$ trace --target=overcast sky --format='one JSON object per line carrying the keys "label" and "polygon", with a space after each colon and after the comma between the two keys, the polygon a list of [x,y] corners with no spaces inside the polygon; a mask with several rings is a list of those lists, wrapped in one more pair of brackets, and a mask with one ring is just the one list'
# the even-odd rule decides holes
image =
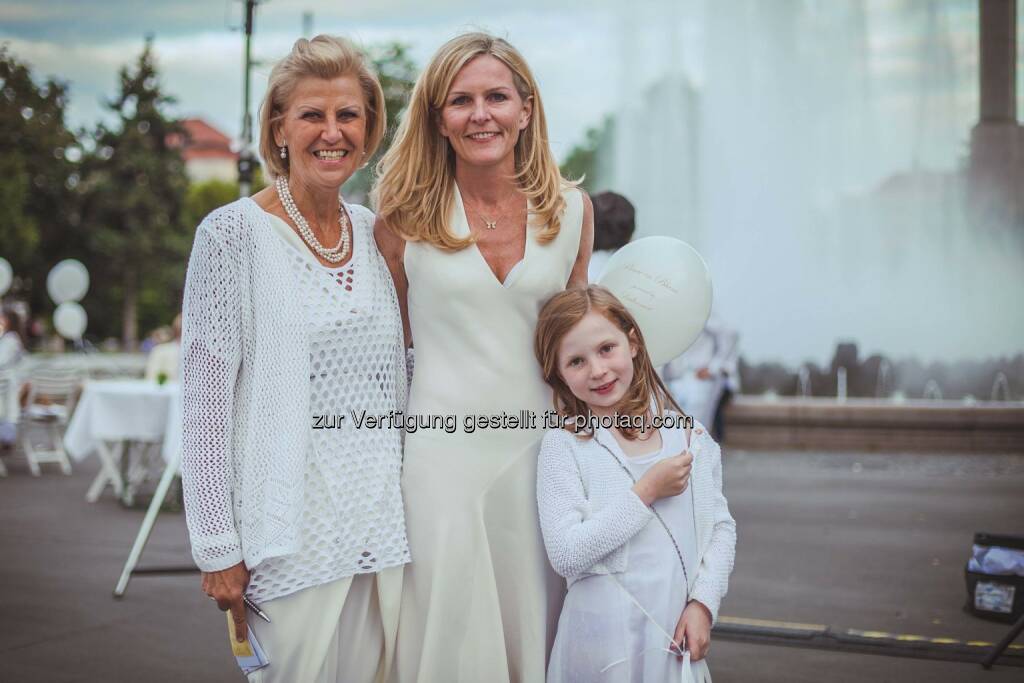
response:
{"label": "overcast sky", "polygon": [[[497,0],[491,2],[460,0],[267,0],[258,6],[253,54],[264,63],[253,70],[253,108],[263,93],[270,62],[282,56],[301,33],[303,12],[313,12],[313,31],[347,35],[366,45],[396,40],[410,44],[413,57],[421,66],[442,42],[464,30],[482,28],[506,37],[524,53],[537,76],[548,112],[551,140],[558,158],[583,139],[585,131],[622,105],[623,93],[659,76],[668,61],[678,61],[688,77],[699,84],[705,52],[703,41],[708,0]],[[117,88],[117,69],[137,57],[147,33],[155,35],[155,48],[166,91],[178,98],[176,114],[201,116],[234,137],[241,128],[242,1],[233,0],[1,0],[0,5],[0,41],[8,43],[16,56],[31,63],[39,75],[54,75],[71,83],[70,124],[91,126],[103,115],[102,100]],[[912,41],[923,19],[915,0],[866,0],[874,72],[891,78],[881,86],[896,90],[916,81],[915,61],[921,58]],[[972,0],[948,0],[940,13],[962,69],[973,69],[976,62],[976,8]],[[797,6],[806,15],[834,9],[836,0],[763,0],[780,8]],[[961,79],[956,86],[964,92],[957,106],[976,107],[971,79]],[[673,40],[682,47],[666,55],[666,43]],[[636,73],[623,73],[628,62]]]}
{"label": "overcast sky", "polygon": [[[540,83],[548,114],[553,146],[560,157],[614,106],[615,90],[609,81],[616,73],[615,15],[604,0],[585,2],[492,2],[486,10],[480,2],[445,0],[413,3],[406,0],[271,0],[258,6],[253,55],[264,63],[253,70],[254,108],[263,92],[270,62],[284,55],[302,31],[302,13],[313,12],[314,33],[344,34],[366,45],[397,40],[411,45],[413,57],[421,66],[442,42],[462,31],[480,27],[506,37],[524,52]],[[238,0],[177,0],[173,2],[34,0],[5,0],[0,6],[0,40],[9,43],[14,54],[33,65],[39,75],[54,75],[72,83],[71,124],[91,126],[102,114],[102,98],[111,96],[116,87],[117,69],[137,56],[147,33],[154,33],[157,58],[166,91],[178,98],[177,114],[202,116],[233,136],[239,134],[241,117],[242,23],[243,3]],[[651,1],[648,11],[663,3]]]}

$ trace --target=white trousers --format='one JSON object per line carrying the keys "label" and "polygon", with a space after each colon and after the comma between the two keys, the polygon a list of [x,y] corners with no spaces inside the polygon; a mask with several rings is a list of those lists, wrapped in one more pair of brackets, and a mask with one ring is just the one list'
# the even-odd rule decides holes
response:
{"label": "white trousers", "polygon": [[249,683],[372,683],[385,680],[393,658],[402,583],[403,567],[384,569],[379,574],[362,574],[338,580],[266,602],[259,605],[271,620],[269,624],[250,612],[248,622],[270,662],[269,666],[247,675]]}

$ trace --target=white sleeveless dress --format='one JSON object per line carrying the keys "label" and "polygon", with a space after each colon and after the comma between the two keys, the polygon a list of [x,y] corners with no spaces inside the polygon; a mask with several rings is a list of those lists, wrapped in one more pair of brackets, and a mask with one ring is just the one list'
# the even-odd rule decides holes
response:
{"label": "white sleeveless dress", "polygon": [[[457,428],[451,435],[440,429],[417,431],[406,436],[402,484],[412,564],[405,566],[395,672],[400,683],[543,682],[565,586],[549,566],[540,533],[536,505],[536,459],[544,428],[542,414],[550,408],[551,396],[533,354],[533,334],[540,306],[551,296],[565,288],[578,253],[583,215],[582,195],[575,188],[564,191],[567,206],[558,236],[546,245],[538,243],[529,227],[524,258],[513,278],[499,283],[476,245],[448,253],[425,243],[406,243],[404,261],[409,284],[408,305],[416,357],[408,415],[457,415]],[[538,418],[534,428],[465,430],[465,418],[532,410]],[[471,234],[457,189],[450,227],[459,237]]]}

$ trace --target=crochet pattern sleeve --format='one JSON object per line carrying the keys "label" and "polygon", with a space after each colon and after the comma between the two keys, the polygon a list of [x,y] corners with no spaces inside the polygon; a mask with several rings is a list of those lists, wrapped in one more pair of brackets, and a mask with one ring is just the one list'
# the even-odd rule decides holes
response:
{"label": "crochet pattern sleeve", "polygon": [[563,430],[551,430],[544,437],[539,455],[537,489],[539,516],[543,538],[550,562],[557,573],[566,578],[580,575],[607,555],[627,542],[642,529],[653,515],[647,507],[631,489],[627,478],[622,474],[621,491],[616,496],[613,503],[594,511],[587,497],[581,475],[573,453],[573,442],[576,437]]}
{"label": "crochet pattern sleeve", "polygon": [[241,359],[240,287],[237,251],[226,248],[224,236],[214,226],[219,221],[240,220],[240,216],[218,211],[206,219],[197,231],[187,271],[183,308],[182,375],[183,425],[182,478],[187,521],[194,559],[201,570],[209,572],[225,569],[242,561],[241,543],[235,524],[232,499],[233,481],[232,433],[235,386]]}

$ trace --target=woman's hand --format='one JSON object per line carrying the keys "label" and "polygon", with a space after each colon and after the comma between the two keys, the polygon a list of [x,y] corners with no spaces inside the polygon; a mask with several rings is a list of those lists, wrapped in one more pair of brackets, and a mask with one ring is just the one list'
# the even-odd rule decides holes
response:
{"label": "woman's hand", "polygon": [[711,614],[707,607],[698,601],[692,599],[687,605],[680,618],[674,633],[674,642],[678,651],[677,657],[681,658],[684,648],[689,650],[691,655],[691,661],[698,661],[704,658],[709,650],[711,627]]}
{"label": "woman's hand", "polygon": [[243,596],[249,581],[250,574],[243,561],[222,571],[202,572],[202,591],[216,601],[219,608],[223,611],[230,610],[235,627],[236,639],[240,642],[244,642],[247,637],[247,627],[245,606],[243,602]]}
{"label": "woman's hand", "polygon": [[678,455],[665,459],[652,466],[634,486],[633,490],[645,504],[650,505],[657,499],[681,494],[687,487],[692,465],[693,455],[687,451]]}

